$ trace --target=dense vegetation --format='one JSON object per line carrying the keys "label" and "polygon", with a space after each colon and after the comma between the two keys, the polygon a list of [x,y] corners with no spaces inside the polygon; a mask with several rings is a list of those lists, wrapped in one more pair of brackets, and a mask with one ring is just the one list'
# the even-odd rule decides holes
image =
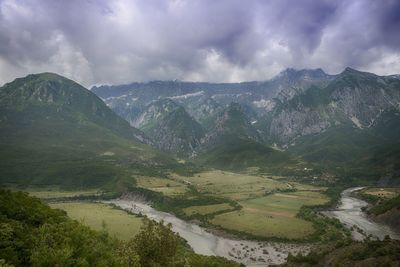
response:
{"label": "dense vegetation", "polygon": [[65,212],[51,208],[36,198],[30,197],[25,193],[0,190],[0,259],[3,264],[11,264],[15,266],[236,266],[235,263],[216,257],[207,257],[194,254],[185,244],[181,238],[170,230],[170,226],[165,226],[149,220],[144,220],[144,226],[138,235],[126,242],[112,238],[104,231],[97,232],[67,217]]}
{"label": "dense vegetation", "polygon": [[400,194],[399,196],[383,201],[380,203],[372,207],[368,212],[372,213],[374,215],[379,215],[384,213],[394,208],[400,208]]}
{"label": "dense vegetation", "polygon": [[350,238],[350,231],[345,227],[341,224],[339,220],[320,215],[317,211],[315,211],[316,208],[313,209],[308,207],[302,207],[297,215],[298,217],[312,222],[314,227],[316,230],[307,240],[314,241],[319,241],[328,242],[341,240],[345,240]]}
{"label": "dense vegetation", "polygon": [[355,242],[350,240],[338,242],[336,244],[324,245],[319,246],[317,249],[306,256],[297,256],[289,255],[288,262],[283,266],[350,266],[398,266],[400,262],[400,241],[396,240],[385,239],[384,241],[368,240],[364,242]]}

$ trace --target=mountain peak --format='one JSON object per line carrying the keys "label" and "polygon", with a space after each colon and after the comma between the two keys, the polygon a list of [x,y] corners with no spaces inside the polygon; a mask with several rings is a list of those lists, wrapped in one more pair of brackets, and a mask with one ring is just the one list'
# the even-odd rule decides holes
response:
{"label": "mountain peak", "polygon": [[279,73],[276,77],[275,79],[277,78],[281,78],[292,79],[308,77],[315,78],[319,78],[326,77],[327,75],[321,68],[313,69],[303,69],[287,68]]}
{"label": "mountain peak", "polygon": [[370,76],[376,76],[378,75],[369,72],[365,72],[361,71],[348,67],[347,67],[338,75],[360,75],[367,76],[365,75]]}
{"label": "mountain peak", "polygon": [[347,73],[350,74],[357,73],[361,73],[361,72],[357,70],[350,67],[346,67],[342,72],[341,74]]}
{"label": "mountain peak", "polygon": [[[13,81],[9,83],[19,83],[24,82],[22,83],[39,82],[48,82],[73,83],[77,85],[78,85],[75,81],[72,80],[60,75],[56,73],[48,72],[44,72],[42,73],[30,74],[24,77],[17,78]],[[80,87],[84,87],[80,85],[79,85]]]}

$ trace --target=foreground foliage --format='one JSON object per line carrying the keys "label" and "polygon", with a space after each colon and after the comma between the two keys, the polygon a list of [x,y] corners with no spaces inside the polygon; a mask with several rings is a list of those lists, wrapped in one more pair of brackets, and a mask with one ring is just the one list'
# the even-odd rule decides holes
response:
{"label": "foreground foliage", "polygon": [[306,256],[295,256],[289,255],[288,261],[284,266],[399,266],[400,262],[400,241],[396,240],[385,239],[384,241],[368,240],[361,242],[355,242],[350,240],[338,242],[334,245],[321,246],[315,251]]}
{"label": "foreground foliage", "polygon": [[6,191],[0,189],[0,261],[1,265],[28,266],[236,266],[238,265],[222,258],[201,256],[194,253],[187,247],[182,239],[170,230],[171,226],[167,226],[145,219],[144,224],[139,234],[127,242],[124,242],[109,236],[106,231],[95,231],[67,217],[64,211],[53,209],[42,203],[38,198],[29,197],[27,193]]}

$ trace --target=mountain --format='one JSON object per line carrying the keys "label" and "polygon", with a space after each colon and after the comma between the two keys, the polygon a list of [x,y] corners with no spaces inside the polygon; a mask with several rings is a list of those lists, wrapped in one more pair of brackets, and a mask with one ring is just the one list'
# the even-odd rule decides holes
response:
{"label": "mountain", "polygon": [[213,98],[208,95],[203,92],[205,91],[201,91],[197,93],[170,97],[173,101],[185,108],[185,109],[191,117],[201,124],[203,128],[210,130],[214,126],[214,122],[216,118],[217,114],[218,114],[222,111],[224,107],[216,102]]}
{"label": "mountain", "polygon": [[143,132],[130,126],[127,122],[118,116],[110,109],[93,93],[73,81],[52,73],[42,73],[16,79],[0,88],[0,182],[14,184],[49,185],[59,185],[65,187],[93,187],[104,186],[111,183],[116,183],[123,177],[129,177],[139,170],[152,171],[158,167],[174,164],[173,160],[143,143],[150,142]]}
{"label": "mountain", "polygon": [[107,103],[106,104],[122,117],[129,121],[131,117],[138,113],[152,101],[162,98],[169,98],[185,107],[188,113],[200,122],[199,108],[200,103],[205,103],[206,110],[210,110],[213,115],[219,108],[220,106],[224,107],[233,102],[248,106],[260,114],[267,112],[272,108],[274,104],[271,100],[276,97],[281,93],[282,97],[289,95],[294,95],[294,92],[300,91],[309,86],[315,84],[319,85],[333,79],[334,75],[328,75],[320,69],[305,69],[301,70],[287,69],[272,79],[267,81],[257,81],[237,83],[218,83],[196,82],[172,81],[154,81],[143,83],[133,83],[124,85],[102,86],[95,86],[90,89]]}
{"label": "mountain", "polygon": [[175,153],[179,155],[187,156],[193,154],[200,144],[200,140],[204,135],[204,131],[201,125],[190,116],[183,107],[177,104],[169,98],[157,100],[149,104],[145,109],[137,118],[134,122],[134,124],[146,133],[149,137],[153,139],[156,146],[163,151]]}
{"label": "mountain", "polygon": [[261,142],[261,138],[259,134],[255,128],[251,124],[250,120],[246,115],[243,108],[240,104],[236,103],[232,103],[223,110],[216,116],[213,129],[208,132],[202,142],[204,149],[210,148],[224,143],[233,139],[239,138],[245,140],[251,140],[257,142]]}
{"label": "mountain", "polygon": [[[205,129],[205,137],[201,138],[201,143],[196,150],[200,154],[213,149],[222,144],[219,140],[239,139],[249,140],[269,146],[277,146],[291,153],[335,170],[352,169],[352,173],[360,175],[359,171],[368,169],[371,176],[382,177],[398,173],[399,157],[396,153],[398,145],[396,135],[399,123],[400,97],[400,82],[398,75],[382,76],[347,68],[342,72],[332,76],[319,69],[286,69],[270,80],[238,83],[214,83],[171,81],[157,81],[145,83],[134,83],[126,85],[93,87],[92,91],[99,95],[113,110],[132,123],[148,104],[161,98],[168,98],[185,109],[188,115]],[[237,105],[236,116],[232,104]],[[374,162],[385,163],[381,165]]]}
{"label": "mountain", "polygon": [[400,81],[391,77],[380,76],[348,68],[323,87],[313,86],[289,100],[281,101],[277,100],[276,105],[269,115],[266,125],[266,133],[273,142],[286,146],[289,151],[308,160],[334,166],[338,166],[351,171],[346,171],[350,174],[378,177],[387,175],[399,177],[400,164],[398,136],[400,124]]}
{"label": "mountain", "polygon": [[198,164],[202,166],[225,170],[242,171],[251,168],[256,168],[258,172],[266,173],[285,174],[300,173],[305,167],[304,162],[292,156],[288,153],[274,149],[263,143],[262,137],[259,133],[252,125],[243,107],[237,103],[232,103],[216,116],[213,129],[207,132],[206,136],[202,140],[201,149],[198,151],[198,155],[193,160]]}
{"label": "mountain", "polygon": [[293,142],[299,137],[321,133],[330,128],[348,125],[361,129],[365,129],[373,127],[384,111],[400,110],[400,81],[389,77],[378,76],[370,73],[361,72],[348,68],[324,86],[312,86],[305,91],[290,99],[284,100],[276,100],[276,104],[270,115],[270,120],[267,128],[268,134],[274,141],[287,145]]}

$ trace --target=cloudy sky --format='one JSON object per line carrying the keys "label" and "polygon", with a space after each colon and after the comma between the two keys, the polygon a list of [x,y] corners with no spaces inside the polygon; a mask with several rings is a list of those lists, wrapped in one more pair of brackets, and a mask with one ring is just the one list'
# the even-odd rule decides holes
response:
{"label": "cloudy sky", "polygon": [[287,67],[300,68],[322,68],[329,73],[338,73],[347,66],[380,74],[400,73],[400,0],[328,0],[259,0],[140,0],[0,0],[0,84],[27,74],[47,71],[56,72],[89,86],[96,84],[118,84],[137,81],[176,79],[200,81],[228,82],[250,80],[267,80]]}

